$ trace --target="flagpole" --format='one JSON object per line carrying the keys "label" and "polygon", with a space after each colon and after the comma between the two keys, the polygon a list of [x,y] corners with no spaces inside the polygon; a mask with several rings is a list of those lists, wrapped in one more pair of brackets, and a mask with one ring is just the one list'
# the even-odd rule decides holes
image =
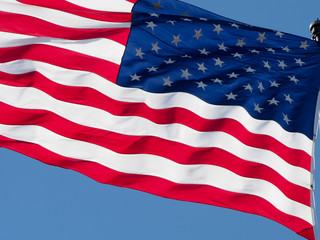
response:
{"label": "flagpole", "polygon": [[[315,167],[315,145],[318,132],[319,122],[319,116],[320,96],[320,90],[319,88],[318,96],[318,100],[316,113],[314,127],[314,140],[312,162],[311,173],[312,177],[311,182],[312,182],[311,191],[311,201],[313,212],[314,224],[315,224],[314,228],[315,240],[319,240],[318,222],[316,214],[316,206],[314,193],[315,189],[314,173]],[[311,23],[309,28],[312,35],[312,39],[320,43],[320,21],[318,17],[317,20]]]}

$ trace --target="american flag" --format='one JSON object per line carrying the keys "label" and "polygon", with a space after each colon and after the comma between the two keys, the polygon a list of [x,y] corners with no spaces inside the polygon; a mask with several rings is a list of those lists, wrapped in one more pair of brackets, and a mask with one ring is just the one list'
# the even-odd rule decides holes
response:
{"label": "american flag", "polygon": [[299,36],[249,25],[220,16],[179,1],[171,0],[67,0],[0,0],[0,146],[17,151],[49,164],[78,171],[100,182],[139,190],[165,197],[220,206],[265,216],[286,226],[307,239],[314,239],[314,224],[312,197],[313,191],[313,153],[319,83],[320,49],[316,42]]}

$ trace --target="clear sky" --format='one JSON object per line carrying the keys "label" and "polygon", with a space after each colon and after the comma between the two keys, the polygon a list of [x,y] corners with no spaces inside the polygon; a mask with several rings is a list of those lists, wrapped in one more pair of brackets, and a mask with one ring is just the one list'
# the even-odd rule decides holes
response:
{"label": "clear sky", "polygon": [[[37,161],[5,149],[0,149],[0,239],[7,240],[103,240],[161,240],[165,239],[186,240],[221,240],[257,240],[283,239],[298,240],[304,239],[279,224],[265,218],[235,211],[216,207],[167,199],[128,189],[114,187],[98,183],[76,172],[46,165]],[[318,17],[320,18],[320,0],[301,1],[295,0],[270,0],[266,1],[252,0],[187,0],[187,2],[224,16],[250,24],[282,31],[310,38],[309,24]],[[320,161],[320,140],[316,147],[316,161]],[[320,206],[320,189],[316,190],[316,203]],[[320,185],[320,169],[316,173],[316,185]],[[316,216],[320,217],[320,211]]]}

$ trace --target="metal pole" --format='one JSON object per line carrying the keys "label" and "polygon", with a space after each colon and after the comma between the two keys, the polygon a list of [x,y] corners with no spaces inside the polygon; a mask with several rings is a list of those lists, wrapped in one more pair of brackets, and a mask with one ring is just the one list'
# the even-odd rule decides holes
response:
{"label": "metal pole", "polygon": [[310,31],[312,35],[312,39],[316,41],[320,42],[320,21],[318,17],[317,20],[311,23],[310,27]]}

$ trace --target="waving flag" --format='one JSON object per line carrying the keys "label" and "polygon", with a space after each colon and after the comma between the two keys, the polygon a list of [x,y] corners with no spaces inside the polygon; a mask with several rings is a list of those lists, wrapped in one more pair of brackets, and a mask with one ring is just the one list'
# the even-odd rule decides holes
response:
{"label": "waving flag", "polygon": [[139,190],[165,197],[220,206],[265,216],[286,226],[307,239],[314,239],[312,161],[319,83],[320,49],[316,42],[294,35],[248,25],[222,17],[176,0],[67,0],[0,0],[0,146],[17,151],[49,164],[78,171],[100,182]]}

